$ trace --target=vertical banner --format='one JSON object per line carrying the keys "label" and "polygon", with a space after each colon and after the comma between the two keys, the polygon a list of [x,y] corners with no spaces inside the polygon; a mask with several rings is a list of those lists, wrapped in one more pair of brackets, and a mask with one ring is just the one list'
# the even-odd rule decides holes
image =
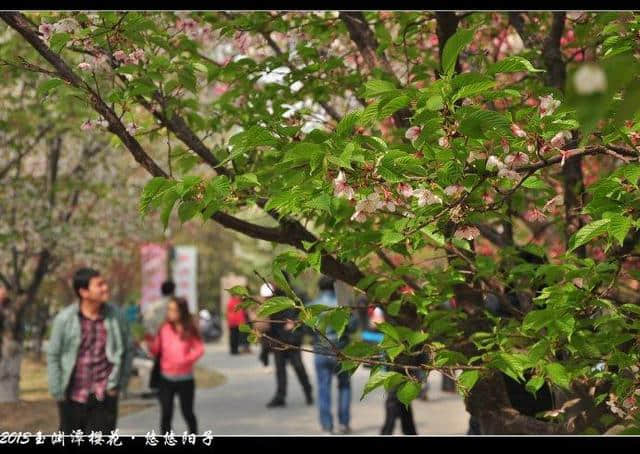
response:
{"label": "vertical banner", "polygon": [[140,247],[142,266],[141,284],[142,283],[140,306],[140,311],[144,310],[145,305],[160,298],[161,296],[161,285],[167,278],[167,270],[168,250],[165,245],[154,243],[146,243]]}
{"label": "vertical banner", "polygon": [[176,285],[175,295],[186,298],[189,304],[189,309],[192,314],[196,314],[198,306],[198,296],[197,285],[198,281],[197,276],[197,248],[193,246],[175,246],[175,255],[172,268],[173,281]]}

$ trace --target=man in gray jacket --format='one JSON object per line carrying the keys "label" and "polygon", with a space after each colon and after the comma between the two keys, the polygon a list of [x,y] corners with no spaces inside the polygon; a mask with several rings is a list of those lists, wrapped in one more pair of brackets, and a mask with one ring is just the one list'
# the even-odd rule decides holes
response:
{"label": "man in gray jacket", "polygon": [[48,377],[49,391],[58,402],[61,432],[69,433],[78,429],[84,432],[99,431],[107,434],[116,429],[119,392],[125,390],[129,379],[133,356],[133,346],[128,324],[118,306],[107,302],[110,296],[108,285],[98,271],[88,268],[76,270],[72,284],[80,302],[65,307],[54,319],[48,348]]}

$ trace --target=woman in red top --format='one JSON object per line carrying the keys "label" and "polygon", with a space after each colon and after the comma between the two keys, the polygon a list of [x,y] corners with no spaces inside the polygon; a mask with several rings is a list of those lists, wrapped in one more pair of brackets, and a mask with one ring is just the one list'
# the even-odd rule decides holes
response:
{"label": "woman in red top", "polygon": [[233,356],[239,353],[238,349],[241,338],[241,334],[239,330],[239,326],[246,323],[246,318],[243,310],[239,305],[243,301],[239,298],[235,297],[231,297],[227,304],[227,323],[230,335],[230,352]]}
{"label": "woman in red top", "polygon": [[159,389],[159,397],[161,408],[161,434],[170,433],[173,414],[174,395],[178,393],[182,412],[190,432],[197,435],[197,421],[193,410],[195,387],[193,369],[196,362],[204,353],[204,346],[195,323],[189,311],[187,302],[184,298],[173,297],[168,304],[166,320],[160,327],[156,337],[151,336],[147,338],[150,352],[153,356],[160,356],[160,367],[161,377]]}

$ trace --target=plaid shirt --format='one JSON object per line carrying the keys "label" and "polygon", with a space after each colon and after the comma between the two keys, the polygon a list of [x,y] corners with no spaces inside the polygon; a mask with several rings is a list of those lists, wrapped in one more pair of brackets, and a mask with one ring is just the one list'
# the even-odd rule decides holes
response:
{"label": "plaid shirt", "polygon": [[106,347],[107,335],[104,320],[104,311],[101,310],[96,320],[87,319],[78,309],[81,325],[81,342],[70,387],[70,399],[76,402],[84,403],[88,402],[90,394],[95,394],[97,400],[104,400],[108,378],[112,370],[113,366],[106,357]]}

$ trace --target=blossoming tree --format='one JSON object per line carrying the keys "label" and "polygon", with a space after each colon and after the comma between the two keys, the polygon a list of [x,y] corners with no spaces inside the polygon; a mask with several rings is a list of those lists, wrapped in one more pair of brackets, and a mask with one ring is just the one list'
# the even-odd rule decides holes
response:
{"label": "blossoming tree", "polygon": [[[347,371],[367,362],[373,366],[364,394],[380,386],[397,389],[399,399],[408,403],[420,393],[415,370],[438,371],[455,378],[481,433],[601,433],[620,422],[633,426],[637,412],[638,374],[638,226],[639,134],[636,111],[640,88],[637,78],[639,17],[630,13],[358,13],[211,12],[194,14],[142,13],[0,14],[16,41],[25,40],[40,56],[27,62],[14,57],[14,63],[47,75],[40,88],[53,99],[78,99],[94,110],[83,126],[112,134],[152,177],[141,196],[142,211],[158,210],[166,224],[174,208],[182,222],[198,216],[255,238],[293,246],[273,262],[273,278],[288,294],[259,305],[263,317],[291,307],[300,310],[300,321],[321,333],[330,325],[340,332],[347,324],[349,308],[304,307],[289,288],[283,272],[294,276],[311,268],[355,286],[392,317],[380,326],[385,340],[374,346],[357,341],[336,353]],[[234,215],[251,206],[259,208],[276,223],[266,226]],[[180,148],[149,146],[147,140],[165,138],[181,142]],[[233,289],[251,304],[258,304],[246,289]],[[446,309],[442,303],[453,298],[456,307]],[[382,365],[404,366],[385,372]],[[429,361],[416,361],[425,352]]]}

